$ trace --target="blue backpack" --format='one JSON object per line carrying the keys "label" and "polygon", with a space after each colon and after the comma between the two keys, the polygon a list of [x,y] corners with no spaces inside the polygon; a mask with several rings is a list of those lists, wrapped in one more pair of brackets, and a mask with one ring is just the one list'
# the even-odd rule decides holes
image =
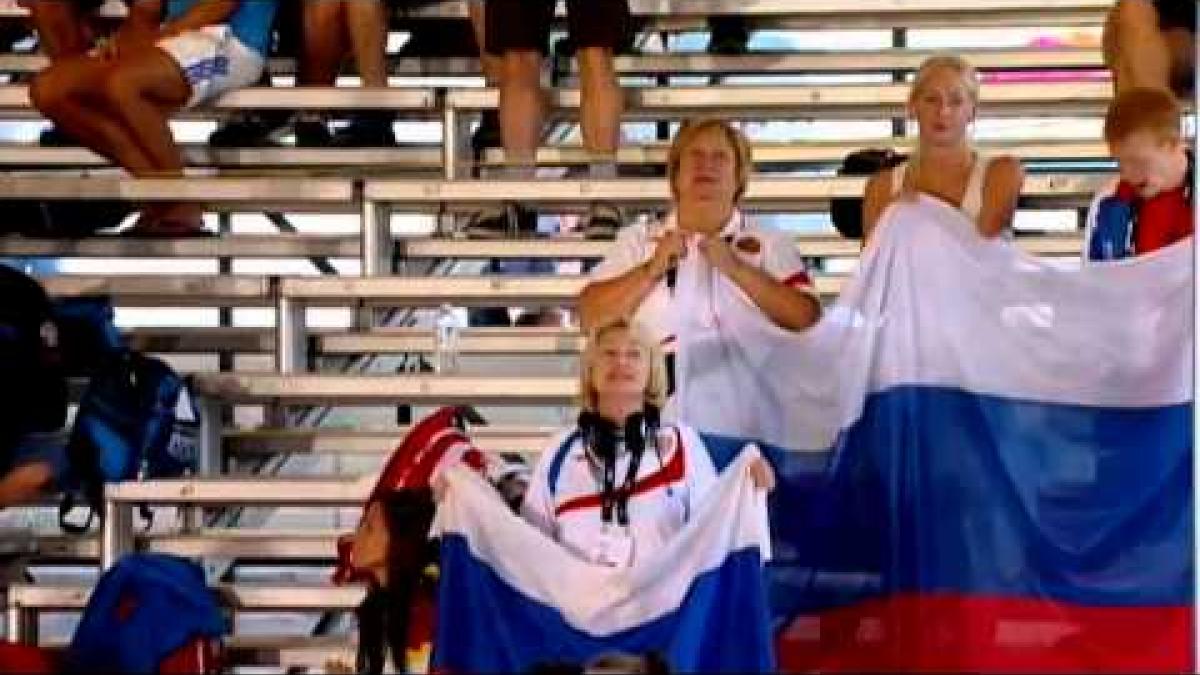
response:
{"label": "blue backpack", "polygon": [[215,661],[219,661],[221,639],[226,632],[226,622],[213,593],[206,585],[203,570],[192,561],[165,554],[139,553],[125,556],[101,576],[93,591],[66,652],[64,664],[68,672],[144,673],[177,672],[215,672]]}
{"label": "blue backpack", "polygon": [[[59,515],[60,525],[69,532],[85,532],[102,508],[104,483],[151,478],[174,478],[194,473],[197,467],[199,422],[194,397],[186,381],[161,360],[134,352],[127,352],[101,366],[92,376],[81,400],[67,448],[68,467]],[[87,520],[81,525],[69,522],[68,515],[80,500],[88,509]],[[142,515],[149,520],[149,511],[143,506]]]}
{"label": "blue backpack", "polygon": [[103,365],[125,353],[128,349],[124,337],[116,326],[111,300],[105,296],[76,296],[54,300],[51,311],[58,331],[59,345],[64,369],[69,376],[91,375]]}

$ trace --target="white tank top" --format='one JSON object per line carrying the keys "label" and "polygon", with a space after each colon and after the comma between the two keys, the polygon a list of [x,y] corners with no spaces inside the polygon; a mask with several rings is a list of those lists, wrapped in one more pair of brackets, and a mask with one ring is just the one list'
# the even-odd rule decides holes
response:
{"label": "white tank top", "polygon": [[[973,164],[963,196],[959,210],[973,222],[978,223],[982,205],[982,198],[984,178],[990,159],[975,151]],[[893,182],[892,196],[894,197],[901,192],[909,165],[907,161],[892,170]]]}

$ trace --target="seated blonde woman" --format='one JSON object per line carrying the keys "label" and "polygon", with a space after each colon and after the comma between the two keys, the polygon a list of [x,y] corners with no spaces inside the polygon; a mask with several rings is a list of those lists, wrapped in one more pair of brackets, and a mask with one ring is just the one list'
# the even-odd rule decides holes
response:
{"label": "seated blonde woman", "polygon": [[[526,519],[580,557],[597,564],[623,568],[663,547],[687,522],[697,502],[716,481],[716,471],[700,436],[690,427],[660,424],[658,411],[666,400],[666,372],[663,355],[657,343],[631,328],[627,322],[617,320],[594,331],[583,354],[580,369],[581,412],[577,426],[561,433],[541,456],[531,478],[521,511]],[[756,485],[767,490],[774,486],[774,475],[767,461],[759,458],[750,469]]]}
{"label": "seated blonde woman", "polygon": [[960,57],[944,55],[931,57],[922,64],[913,83],[908,102],[908,113],[918,124],[917,146],[909,161],[876,174],[867,183],[863,205],[864,238],[868,241],[882,213],[894,201],[921,193],[937,198],[959,210],[973,223],[980,236],[991,239],[1005,234],[1010,230],[1024,176],[1022,166],[1017,158],[1007,155],[987,156],[973,147],[969,129],[976,117],[979,101],[979,80],[973,67]]}

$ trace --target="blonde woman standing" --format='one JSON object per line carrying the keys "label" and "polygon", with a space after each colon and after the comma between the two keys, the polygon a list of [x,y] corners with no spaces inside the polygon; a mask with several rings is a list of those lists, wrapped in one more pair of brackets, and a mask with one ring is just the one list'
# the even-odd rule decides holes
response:
{"label": "blonde woman standing", "polygon": [[908,101],[908,113],[918,124],[917,148],[909,161],[876,174],[867,183],[863,206],[864,234],[868,241],[882,213],[894,201],[921,193],[934,197],[958,209],[973,223],[981,237],[990,238],[1001,236],[1010,230],[1024,176],[1020,160],[1010,155],[987,156],[973,148],[969,126],[975,121],[979,102],[979,80],[973,67],[959,56],[943,55],[928,58],[917,72]]}
{"label": "blonde woman standing", "polygon": [[789,338],[817,324],[823,310],[793,236],[757,221],[740,208],[754,168],[750,143],[738,129],[725,120],[704,117],[682,125],[668,153],[667,174],[672,199],[670,212],[659,221],[636,223],[623,229],[605,259],[593,271],[579,298],[580,319],[585,329],[624,319],[648,333],[667,354],[670,402],[665,417],[730,437],[769,439],[781,416],[775,410],[773,383],[758,374],[756,359],[748,357],[769,352],[782,334]]}

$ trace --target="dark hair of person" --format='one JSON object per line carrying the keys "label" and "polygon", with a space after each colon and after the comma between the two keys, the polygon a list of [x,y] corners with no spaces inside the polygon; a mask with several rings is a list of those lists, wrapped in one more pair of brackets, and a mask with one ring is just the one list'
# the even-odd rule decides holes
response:
{"label": "dark hair of person", "polygon": [[405,659],[409,633],[411,609],[425,580],[424,571],[437,552],[426,538],[434,513],[433,497],[429,489],[395,491],[383,500],[384,516],[389,535],[388,558],[388,576],[386,585],[373,584],[356,611],[359,634],[356,672],[374,674],[383,673],[388,653],[397,672],[407,672]]}

